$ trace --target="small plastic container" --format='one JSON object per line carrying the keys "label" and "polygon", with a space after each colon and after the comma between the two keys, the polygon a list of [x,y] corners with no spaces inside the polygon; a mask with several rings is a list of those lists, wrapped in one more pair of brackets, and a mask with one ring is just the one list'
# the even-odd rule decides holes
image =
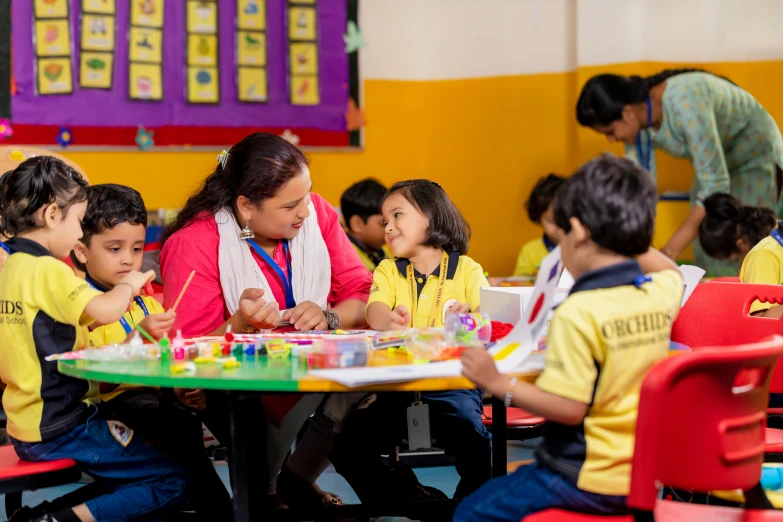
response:
{"label": "small plastic container", "polygon": [[337,367],[342,368],[367,366],[369,347],[367,339],[364,335],[357,336],[339,335],[333,335],[329,336],[325,336],[322,342],[325,367]]}
{"label": "small plastic container", "polygon": [[446,339],[449,344],[456,343],[463,346],[485,345],[490,342],[492,331],[492,325],[488,314],[484,313],[462,313],[458,314],[451,314],[446,317],[445,326]]}

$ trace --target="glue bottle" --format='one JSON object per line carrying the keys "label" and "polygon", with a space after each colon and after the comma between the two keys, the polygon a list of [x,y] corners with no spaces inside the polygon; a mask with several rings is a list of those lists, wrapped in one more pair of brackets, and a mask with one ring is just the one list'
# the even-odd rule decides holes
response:
{"label": "glue bottle", "polygon": [[778,466],[770,467],[766,466],[762,468],[761,483],[762,488],[766,490],[778,490],[783,488],[783,467]]}
{"label": "glue bottle", "polygon": [[171,351],[170,346],[171,344],[167,332],[164,332],[163,336],[158,343],[161,350],[161,361],[167,361],[170,359]]}
{"label": "glue bottle", "polygon": [[172,343],[173,350],[174,354],[174,360],[181,361],[185,359],[184,340],[182,336],[181,330],[178,330],[176,335]]}

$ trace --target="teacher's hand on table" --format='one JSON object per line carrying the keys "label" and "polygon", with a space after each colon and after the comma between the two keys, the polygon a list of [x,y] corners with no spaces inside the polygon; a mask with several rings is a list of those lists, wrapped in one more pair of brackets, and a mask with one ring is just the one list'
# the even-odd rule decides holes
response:
{"label": "teacher's hand on table", "polygon": [[325,313],[317,304],[309,301],[304,301],[291,310],[287,310],[283,315],[283,319],[288,321],[293,325],[295,329],[300,331],[315,330],[326,330],[328,326]]}
{"label": "teacher's hand on table", "polygon": [[273,300],[268,302],[263,298],[264,290],[250,288],[245,290],[240,298],[237,314],[238,320],[243,331],[250,331],[264,329],[274,329],[280,324],[280,314],[277,302]]}
{"label": "teacher's hand on table", "polygon": [[193,409],[201,411],[206,408],[206,399],[204,391],[201,389],[192,389],[174,388],[174,391],[177,397],[182,404]]}

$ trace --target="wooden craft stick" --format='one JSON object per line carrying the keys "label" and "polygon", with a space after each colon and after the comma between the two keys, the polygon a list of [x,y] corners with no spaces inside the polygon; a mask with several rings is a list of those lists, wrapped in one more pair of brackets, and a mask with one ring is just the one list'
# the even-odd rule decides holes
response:
{"label": "wooden craft stick", "polygon": [[187,289],[196,272],[194,269],[190,274],[179,295],[175,303],[171,309],[171,311],[176,311],[176,309]]}

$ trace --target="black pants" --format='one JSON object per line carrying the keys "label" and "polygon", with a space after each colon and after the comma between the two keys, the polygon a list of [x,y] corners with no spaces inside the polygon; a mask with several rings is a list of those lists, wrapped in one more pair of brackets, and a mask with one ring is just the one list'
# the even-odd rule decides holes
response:
{"label": "black pants", "polygon": [[140,389],[125,391],[109,401],[102,402],[100,408],[106,418],[119,420],[134,430],[150,444],[177,462],[187,470],[193,482],[192,503],[201,520],[232,520],[232,509],[230,495],[206,454],[203,443],[202,425],[199,417],[179,403],[173,393],[166,390]]}
{"label": "black pants", "polygon": [[[407,435],[407,408],[413,401],[413,393],[381,393],[367,409],[355,409],[340,434],[336,437],[330,459],[338,472],[347,480],[363,503],[382,503],[392,498],[398,500],[416,500],[416,483],[410,484],[415,478],[412,474],[396,472],[394,466],[388,467],[379,456],[385,453],[393,454],[394,449]],[[481,486],[491,475],[491,444],[489,435],[481,423],[481,393],[474,390],[461,390],[453,392],[424,393],[422,399],[430,406],[430,420],[431,434],[441,448],[456,459],[456,467],[461,479],[454,497],[462,498]]]}

